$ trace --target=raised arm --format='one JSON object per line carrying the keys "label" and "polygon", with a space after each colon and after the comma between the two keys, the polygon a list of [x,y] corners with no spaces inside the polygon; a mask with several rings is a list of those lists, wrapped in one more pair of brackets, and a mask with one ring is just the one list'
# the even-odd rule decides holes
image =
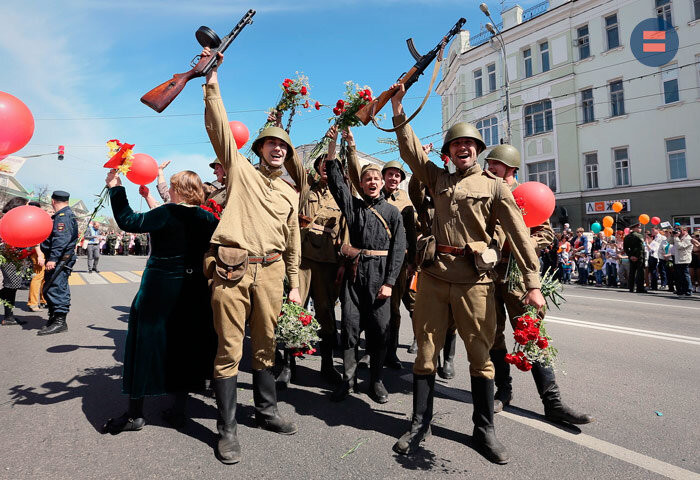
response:
{"label": "raised arm", "polygon": [[406,248],[406,233],[404,228],[402,215],[398,213],[392,217],[391,230],[392,236],[387,261],[387,266],[384,281],[384,285],[394,286],[401,269],[404,259]]}
{"label": "raised arm", "polygon": [[353,186],[357,192],[361,192],[360,179],[361,168],[358,155],[357,154],[355,139],[349,127],[341,133],[346,142],[348,149],[348,156],[347,160],[348,164],[348,175]]}
{"label": "raised arm", "polygon": [[106,181],[109,190],[110,200],[115,220],[120,229],[128,232],[139,233],[150,232],[159,230],[165,226],[167,218],[165,211],[162,208],[149,211],[145,213],[134,213],[127,200],[125,189],[121,186],[121,182],[115,170],[111,170],[108,174]]}
{"label": "raised arm", "polygon": [[345,182],[343,177],[341,164],[338,160],[334,159],[326,162],[326,170],[328,177],[328,183],[329,189],[336,202],[347,221],[348,225],[352,225],[354,220],[353,199],[350,189]]}

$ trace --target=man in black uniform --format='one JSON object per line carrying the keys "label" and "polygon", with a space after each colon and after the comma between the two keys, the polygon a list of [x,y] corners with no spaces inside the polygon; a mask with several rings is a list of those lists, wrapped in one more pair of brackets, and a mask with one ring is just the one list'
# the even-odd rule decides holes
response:
{"label": "man in black uniform", "polygon": [[40,247],[46,258],[46,279],[43,289],[43,294],[47,302],[49,311],[49,318],[46,326],[39,331],[37,335],[45,335],[63,332],[67,330],[66,317],[69,311],[70,303],[70,292],[68,282],[71,270],[76,261],[75,248],[78,237],[78,227],[74,214],[68,205],[69,193],[62,191],[54,191],[51,198],[55,213],[52,217],[53,221],[53,229],[51,235],[42,243]]}
{"label": "man in black uniform", "polygon": [[623,244],[624,251],[628,255],[630,264],[628,282],[629,291],[634,292],[635,283],[637,287],[637,293],[647,293],[644,284],[645,245],[644,238],[641,234],[641,224],[637,223],[631,227],[631,231],[628,235],[624,237]]}
{"label": "man in black uniform", "polygon": [[[372,399],[379,403],[387,403],[388,395],[382,381],[382,372],[387,351],[390,316],[390,300],[394,286],[402,266],[406,248],[406,235],[401,216],[397,208],[389,204],[381,193],[382,179],[380,167],[372,164],[367,165],[361,170],[360,181],[363,199],[354,198],[343,177],[342,168],[338,160],[326,160],[326,168],[330,190],[347,221],[351,245],[344,244],[341,248],[341,253],[350,264],[346,267],[341,296],[342,309],[341,332],[344,371],[343,382],[334,392],[332,397],[333,401],[340,401],[347,397],[352,389],[356,391],[357,348],[360,331],[365,330],[370,359],[371,386],[368,393]],[[355,146],[348,145],[348,156],[356,155]],[[334,152],[334,144],[328,150]]]}

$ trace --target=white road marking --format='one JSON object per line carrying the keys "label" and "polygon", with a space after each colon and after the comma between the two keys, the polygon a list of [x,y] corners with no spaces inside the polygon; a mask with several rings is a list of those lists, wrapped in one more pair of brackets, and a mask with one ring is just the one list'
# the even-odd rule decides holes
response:
{"label": "white road marking", "polygon": [[553,316],[547,316],[544,321],[578,327],[595,329],[620,333],[631,335],[640,336],[689,344],[700,345],[700,338],[696,337],[678,335],[663,332],[638,329],[628,327],[584,321]]}
{"label": "white road marking", "polygon": [[600,300],[620,302],[627,303],[639,304],[647,306],[659,306],[673,308],[679,308],[695,310],[700,310],[700,307],[695,307],[683,305],[665,304],[659,303],[655,303],[640,301],[627,300],[604,297],[594,297],[579,295],[570,294],[566,293],[565,297],[579,298],[595,300]]}
{"label": "white road marking", "polygon": [[139,283],[141,282],[141,277],[135,274],[128,271],[116,271],[113,273],[115,273],[123,278],[132,282]]}
{"label": "white road marking", "polygon": [[97,273],[80,273],[80,276],[89,284],[105,284],[109,283],[107,280]]}
{"label": "white road marking", "polygon": [[[574,434],[539,419],[517,415],[503,410],[499,415],[516,422],[552,435],[625,462],[675,480],[700,480],[700,475],[696,473],[668,463],[591,436],[583,433]],[[465,401],[465,391],[436,384],[435,388],[439,390],[444,394],[458,401]],[[400,377],[408,382],[412,382],[412,375],[403,375]]]}

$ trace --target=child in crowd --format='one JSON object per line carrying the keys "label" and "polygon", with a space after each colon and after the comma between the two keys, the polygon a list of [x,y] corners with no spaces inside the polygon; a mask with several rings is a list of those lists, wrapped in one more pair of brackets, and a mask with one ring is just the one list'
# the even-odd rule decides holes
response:
{"label": "child in crowd", "polygon": [[568,253],[562,253],[562,263],[561,261],[563,275],[562,279],[562,283],[566,283],[571,284],[571,276],[574,264],[570,257]]}
{"label": "child in crowd", "polygon": [[595,251],[593,260],[591,260],[591,265],[593,266],[596,284],[596,287],[602,287],[603,271],[604,261],[601,255],[601,251]]}
{"label": "child in crowd", "polygon": [[607,278],[607,287],[617,287],[617,263],[618,257],[616,248],[615,244],[611,242],[607,244],[605,251],[605,274]]}
{"label": "child in crowd", "polygon": [[585,253],[580,254],[578,259],[579,277],[577,283],[583,285],[588,285],[588,274],[589,262],[588,255]]}

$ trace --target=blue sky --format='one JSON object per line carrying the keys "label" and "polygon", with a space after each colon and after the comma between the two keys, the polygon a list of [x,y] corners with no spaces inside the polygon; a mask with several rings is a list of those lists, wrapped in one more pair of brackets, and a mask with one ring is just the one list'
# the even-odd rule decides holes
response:
{"label": "blue sky", "polygon": [[[223,37],[250,7],[257,10],[253,25],[248,26],[226,52],[226,60],[220,70],[222,95],[231,119],[244,122],[253,136],[265,120],[265,111],[277,102],[281,80],[301,71],[310,78],[312,97],[328,105],[343,97],[344,82],[350,80],[379,92],[414,64],[404,42],[411,36],[420,52],[430,50],[460,17],[468,18],[466,26],[474,35],[487,20],[474,0],[392,0],[372,2],[354,1],[212,0],[205,2],[165,0],[125,0],[118,2],[86,0],[42,1],[24,0],[0,4],[0,57],[3,67],[0,90],[21,98],[34,114],[36,125],[33,140],[17,155],[29,155],[55,151],[58,144],[66,145],[66,159],[60,163],[54,155],[29,159],[17,176],[29,191],[40,185],[66,190],[92,207],[92,196],[104,186],[107,139],[116,138],[136,144],[135,152],[147,153],[159,161],[172,160],[166,174],[190,168],[207,180],[213,179],[208,164],[214,156],[204,128],[201,79],[192,80],[178,98],[160,115],[140,103],[141,95],[176,74],[188,70],[189,61],[200,49],[193,34],[200,25],[207,25]],[[329,110],[309,110],[296,115],[290,137],[298,145],[315,141],[327,130]],[[412,125],[420,137],[441,131],[440,98],[434,93]],[[376,138],[390,136],[370,126],[354,129],[360,150],[370,154],[386,149]],[[409,112],[417,107],[428,86],[429,72],[406,95]],[[141,207],[136,187],[126,181],[132,206]],[[487,2],[498,21],[500,1]],[[399,157],[394,153],[377,156],[386,161]],[[539,2],[530,0],[518,2],[524,8]]]}

